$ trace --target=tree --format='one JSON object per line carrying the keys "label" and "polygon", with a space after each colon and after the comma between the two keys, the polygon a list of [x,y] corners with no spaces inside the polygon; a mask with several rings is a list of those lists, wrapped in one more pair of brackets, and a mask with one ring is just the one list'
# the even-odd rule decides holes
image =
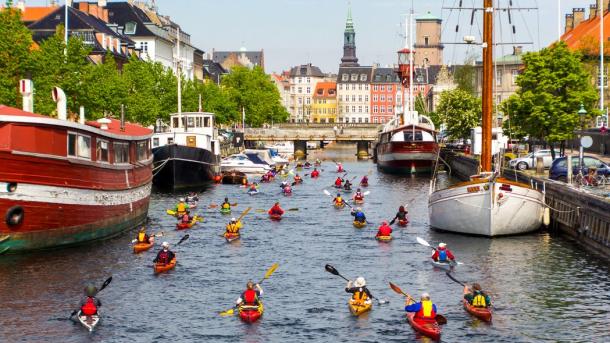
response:
{"label": "tree", "polygon": [[31,62],[30,55],[30,50],[33,42],[30,31],[25,27],[21,21],[20,11],[13,8],[0,9],[0,104],[12,106],[17,106],[21,103],[18,91],[18,81],[23,78],[27,78]]}
{"label": "tree", "polygon": [[476,91],[475,86],[476,70],[474,66],[475,57],[471,55],[465,59],[464,64],[460,66],[456,66],[453,75],[454,82],[456,83],[458,89],[460,89],[474,96]]}
{"label": "tree", "polygon": [[108,52],[103,59],[103,63],[96,65],[91,65],[91,70],[88,74],[84,82],[88,91],[88,99],[90,118],[95,119],[112,115],[116,117],[120,116],[121,105],[126,103],[127,97],[127,84],[117,68],[115,60],[112,54]]}
{"label": "tree", "polygon": [[538,51],[523,55],[524,70],[517,78],[516,82],[519,87],[516,93],[504,102],[502,106],[510,115],[511,124],[517,132],[522,132],[533,138],[537,138],[551,143],[552,154],[554,158],[553,143],[571,138],[574,134],[574,130],[578,128],[580,119],[577,113],[583,103],[590,119],[599,112],[593,109],[598,100],[597,93],[591,81],[591,77],[585,70],[581,62],[581,53],[569,51],[564,41]]}
{"label": "tree", "polygon": [[481,100],[473,96],[469,93],[461,89],[456,89],[449,91],[445,91],[441,93],[437,111],[440,121],[446,125],[447,133],[450,138],[457,139],[466,139],[470,136],[471,128],[480,125],[481,117]]}

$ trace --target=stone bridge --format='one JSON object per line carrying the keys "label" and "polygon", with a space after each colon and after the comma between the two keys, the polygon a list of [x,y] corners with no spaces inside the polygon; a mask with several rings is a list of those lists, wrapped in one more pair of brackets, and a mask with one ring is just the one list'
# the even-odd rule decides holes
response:
{"label": "stone bridge", "polygon": [[381,125],[371,124],[345,123],[327,124],[305,123],[295,123],[293,124],[283,124],[275,125],[270,128],[246,128],[244,138],[245,141],[261,141],[270,142],[293,141],[295,148],[295,157],[305,157],[307,153],[306,144],[309,141],[332,141],[357,142],[357,155],[364,158],[368,156],[368,151],[370,143],[376,141]]}

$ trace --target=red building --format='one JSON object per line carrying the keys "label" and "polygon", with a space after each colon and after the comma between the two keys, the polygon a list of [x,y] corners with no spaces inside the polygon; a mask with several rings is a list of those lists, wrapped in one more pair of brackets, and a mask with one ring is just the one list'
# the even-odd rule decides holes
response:
{"label": "red building", "polygon": [[400,80],[394,68],[375,68],[373,74],[370,90],[370,103],[371,115],[370,122],[375,123],[385,123],[391,120],[394,116],[396,112],[396,107],[401,105],[403,93]]}

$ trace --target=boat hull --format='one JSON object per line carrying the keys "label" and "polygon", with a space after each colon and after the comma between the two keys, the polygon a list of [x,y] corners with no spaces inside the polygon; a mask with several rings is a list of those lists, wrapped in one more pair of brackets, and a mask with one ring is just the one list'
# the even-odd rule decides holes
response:
{"label": "boat hull", "polygon": [[429,209],[430,224],[432,228],[458,233],[491,237],[497,236],[521,234],[538,230],[542,224],[544,209],[544,197],[543,193],[524,184],[514,182],[503,179],[493,181],[486,180],[466,182],[444,189],[433,192],[430,196],[428,205]]}
{"label": "boat hull", "polygon": [[378,144],[376,148],[376,159],[378,168],[382,171],[387,173],[404,174],[427,173],[432,171],[437,156],[438,144],[435,142],[390,142]]}
{"label": "boat hull", "polygon": [[166,189],[180,189],[204,186],[213,180],[214,172],[215,156],[209,151],[205,149],[174,144],[163,146],[153,149],[154,161],[154,167],[160,170],[155,170],[155,174],[153,178],[153,184],[158,187]]}

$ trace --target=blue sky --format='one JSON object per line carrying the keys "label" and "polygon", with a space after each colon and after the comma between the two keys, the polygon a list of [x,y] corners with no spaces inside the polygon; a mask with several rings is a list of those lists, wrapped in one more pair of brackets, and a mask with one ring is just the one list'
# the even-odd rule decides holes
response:
{"label": "blue sky", "polygon": [[[264,48],[266,72],[280,71],[295,65],[312,62],[326,72],[336,72],[342,54],[343,34],[348,4],[348,0],[156,0],[160,13],[169,16],[191,35],[192,42],[204,51],[221,50],[238,50],[242,45],[252,50]],[[350,0],[356,33],[357,55],[362,66],[374,63],[391,64],[396,62],[396,51],[404,45],[404,39],[400,36],[404,31],[404,15],[409,12],[412,0]],[[512,17],[517,31],[517,36],[507,34],[511,29],[506,22],[506,15],[502,15],[504,23],[499,27],[504,33],[503,42],[531,42],[535,44],[523,46],[525,50],[536,50],[557,39],[557,0],[512,0],[514,7],[539,7],[538,11],[514,13]],[[460,17],[460,32],[456,38],[455,29],[458,12],[440,9],[457,5],[461,0],[413,0],[415,15],[429,12],[444,19],[443,42],[461,41],[462,37],[471,31],[469,11],[462,11]],[[467,53],[478,53],[474,50],[467,52],[465,46],[447,45],[444,54],[445,62],[453,64],[461,63]],[[562,24],[564,15],[574,7],[588,7],[596,0],[561,0]],[[496,49],[496,55],[508,54],[513,50],[508,44]],[[481,6],[482,0],[462,0],[464,7]],[[44,4],[49,0],[27,0],[27,4]],[[471,32],[477,36],[479,30],[476,21]],[[501,7],[508,7],[508,0],[500,0]],[[482,16],[477,12],[477,21]]]}

